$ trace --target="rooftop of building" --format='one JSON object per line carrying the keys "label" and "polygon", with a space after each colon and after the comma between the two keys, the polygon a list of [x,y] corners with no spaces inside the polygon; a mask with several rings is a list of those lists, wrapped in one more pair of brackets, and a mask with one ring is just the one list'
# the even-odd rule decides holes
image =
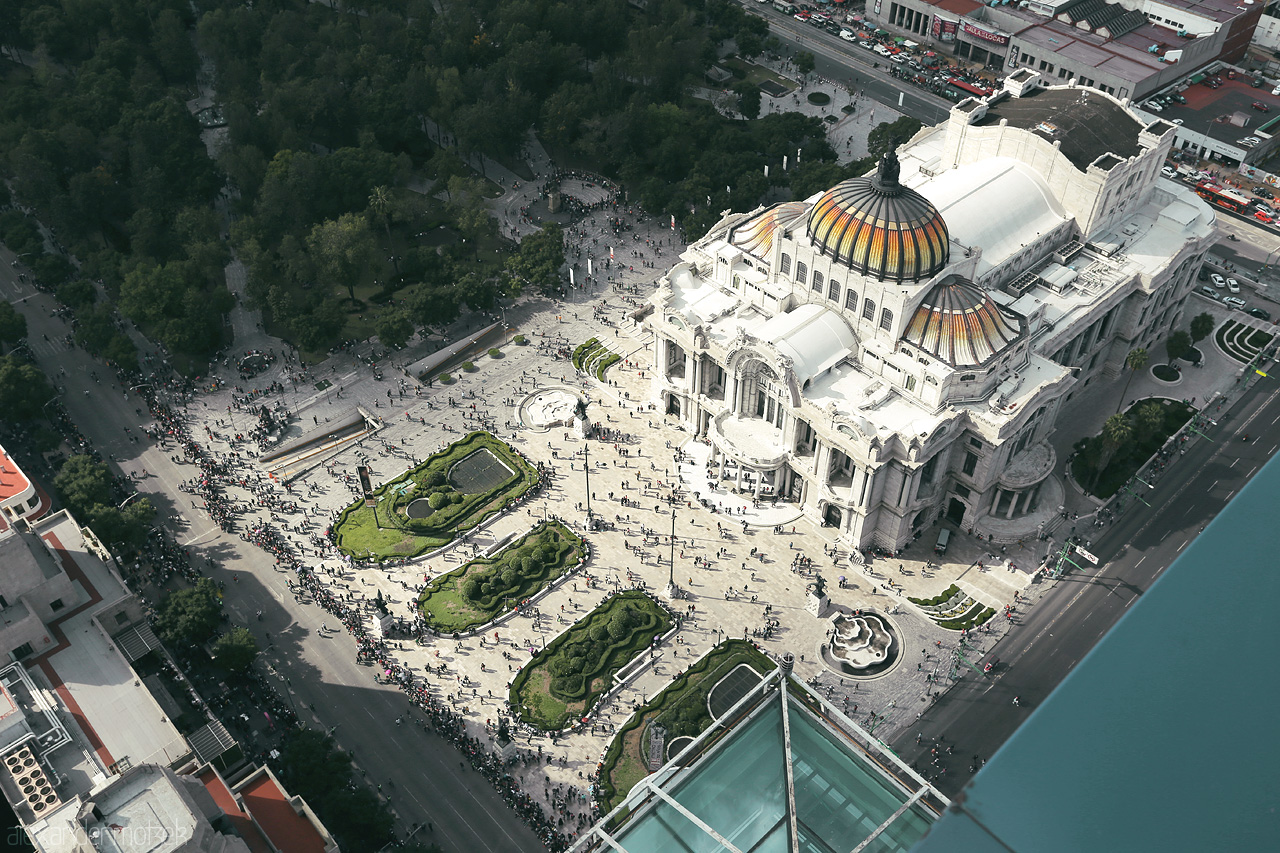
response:
{"label": "rooftop of building", "polygon": [[[621,824],[607,831],[627,853],[654,853],[676,850],[723,850],[728,839],[736,850],[800,850],[825,851],[906,849],[922,836],[948,800],[871,736],[816,694],[775,670],[662,768],[633,788],[618,812],[626,811]],[[574,851],[604,849],[608,843],[594,831],[579,842]]]}
{"label": "rooftop of building", "polygon": [[988,102],[986,115],[976,122],[976,126],[994,126],[1005,120],[1011,126],[1029,131],[1050,143],[1060,143],[1061,153],[1078,169],[1083,171],[1097,159],[1108,153],[1124,158],[1138,155],[1142,150],[1138,137],[1144,125],[1119,103],[1102,93],[1086,87],[1056,87],[1052,88],[1037,88],[1019,97],[997,97]]}
{"label": "rooftop of building", "polygon": [[138,676],[109,635],[124,625],[100,625],[96,618],[104,606],[130,596],[121,579],[90,551],[74,519],[62,512],[36,525],[36,532],[48,545],[80,594],[78,602],[49,624],[57,645],[31,661],[49,683],[90,738],[101,744],[96,750],[106,765],[125,758],[135,765],[145,762],[170,763],[188,752],[186,742],[144,685],[135,685]]}
{"label": "rooftop of building", "polygon": [[[1212,21],[1221,23],[1245,14],[1248,7],[1235,0],[1162,0],[1162,5],[1175,9],[1180,9]],[[988,5],[977,0],[926,0],[930,6],[957,14],[964,15]],[[1060,11],[1064,6],[1085,5],[1079,0],[1060,0],[1056,3],[1049,0],[1036,0],[1036,5],[1047,7],[1052,6]],[[1020,12],[1014,6],[1001,8],[1002,13],[1013,14]],[[1020,13],[1044,21],[1043,16],[1029,11]]]}
{"label": "rooftop of building", "polygon": [[[1198,81],[1180,88],[1180,94],[1187,100],[1187,104],[1171,103],[1158,113],[1159,117],[1168,121],[1179,120],[1185,130],[1200,134],[1232,146],[1241,138],[1262,133],[1274,135],[1276,122],[1280,122],[1280,96],[1271,94],[1273,86],[1269,81],[1257,89],[1251,86],[1252,76],[1239,71],[1233,79],[1228,76],[1228,69],[1222,69],[1208,76],[1222,81],[1220,87],[1215,89],[1203,84],[1206,75],[1196,75],[1190,79]],[[1252,107],[1255,102],[1265,105],[1269,111],[1263,111]]]}
{"label": "rooftop of building", "polygon": [[291,799],[268,768],[263,767],[236,786],[236,792],[240,797],[247,812],[276,850],[286,850],[290,853],[324,853],[334,843],[307,818],[296,810]]}
{"label": "rooftop of building", "polygon": [[[233,827],[235,831],[246,843],[252,853],[272,853],[271,846],[250,817],[242,808],[230,788],[220,774],[211,766],[205,766],[196,775]],[[278,849],[289,849],[282,847]]]}
{"label": "rooftop of building", "polygon": [[18,465],[2,447],[0,447],[0,502],[21,494],[31,487],[31,482],[22,471]]}
{"label": "rooftop of building", "polygon": [[[1274,506],[1280,498],[1280,460],[1272,459],[1172,562],[970,782],[913,853],[1005,853],[1009,850],[1066,853],[1088,850],[1260,850],[1273,849],[1277,832],[1275,767],[1280,751],[1272,733],[1280,689],[1274,679],[1259,675],[1257,650],[1275,633],[1274,602],[1280,591],[1280,576],[1274,570]],[[1196,614],[1223,614],[1208,630],[1195,630]],[[1216,582],[1225,561],[1232,567],[1230,583]],[[1152,543],[1140,540],[1131,544],[1139,550]],[[1147,538],[1167,535],[1161,527]]]}

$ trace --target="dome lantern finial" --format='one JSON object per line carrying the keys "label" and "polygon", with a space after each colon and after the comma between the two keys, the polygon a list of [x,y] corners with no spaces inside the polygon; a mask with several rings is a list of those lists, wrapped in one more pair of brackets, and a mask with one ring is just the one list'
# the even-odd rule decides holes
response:
{"label": "dome lantern finial", "polygon": [[902,187],[899,182],[900,170],[900,164],[896,155],[897,139],[890,139],[887,150],[880,160],[875,178],[876,188],[883,192],[892,192],[901,191]]}

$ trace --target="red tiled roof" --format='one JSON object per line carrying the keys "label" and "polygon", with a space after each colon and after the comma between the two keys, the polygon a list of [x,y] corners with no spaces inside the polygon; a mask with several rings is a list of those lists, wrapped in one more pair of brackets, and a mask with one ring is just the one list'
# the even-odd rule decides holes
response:
{"label": "red tiled roof", "polygon": [[239,790],[246,809],[276,847],[288,853],[325,853],[325,840],[310,822],[296,813],[285,794],[270,775],[264,773]]}
{"label": "red tiled roof", "polygon": [[21,493],[27,489],[30,483],[17,464],[0,447],[0,489],[0,501]]}
{"label": "red tiled roof", "polygon": [[227,787],[223,779],[211,768],[206,768],[198,777],[212,796],[215,802],[228,817],[239,834],[253,853],[271,853],[271,847],[248,816],[240,808],[233,794]]}

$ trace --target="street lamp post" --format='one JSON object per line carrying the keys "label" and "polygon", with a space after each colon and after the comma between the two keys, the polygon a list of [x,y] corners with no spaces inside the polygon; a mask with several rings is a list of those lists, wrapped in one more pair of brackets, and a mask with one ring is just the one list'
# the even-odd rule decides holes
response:
{"label": "street lamp post", "polygon": [[673,506],[671,513],[670,557],[669,562],[669,580],[667,588],[667,596],[672,599],[676,598],[677,589],[674,578],[675,527],[676,523],[676,510]]}

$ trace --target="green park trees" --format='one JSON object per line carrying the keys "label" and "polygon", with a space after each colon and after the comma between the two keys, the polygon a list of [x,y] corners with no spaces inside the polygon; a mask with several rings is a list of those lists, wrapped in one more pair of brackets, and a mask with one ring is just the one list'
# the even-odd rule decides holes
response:
{"label": "green park trees", "polygon": [[1165,348],[1169,359],[1168,363],[1171,367],[1174,362],[1188,354],[1192,348],[1192,339],[1189,333],[1180,329],[1171,333],[1165,341]]}
{"label": "green park trees", "polygon": [[518,295],[527,287],[531,287],[545,294],[554,293],[561,285],[560,269],[564,264],[564,241],[562,229],[558,224],[548,224],[539,231],[522,239],[518,250],[508,257],[505,272],[507,278],[506,291],[509,295]]}
{"label": "green park trees", "polygon": [[0,302],[0,343],[8,346],[12,346],[27,336],[27,324],[25,316],[18,312],[10,302]]}
{"label": "green park trees", "polygon": [[1206,312],[1198,315],[1192,319],[1189,325],[1189,333],[1192,345],[1194,346],[1211,334],[1216,324],[1214,317],[1210,314]]}
{"label": "green park trees", "polygon": [[19,423],[37,416],[55,394],[47,378],[38,368],[12,355],[0,356],[0,405],[3,409],[2,418],[11,423]]}
{"label": "green park trees", "polygon": [[87,455],[76,455],[67,459],[54,477],[54,485],[59,496],[79,522],[91,528],[107,544],[138,547],[143,544],[155,514],[155,509],[148,498],[134,495],[119,500],[107,465]]}
{"label": "green park trees", "polygon": [[222,612],[221,598],[215,583],[210,578],[201,578],[194,586],[172,592],[159,605],[154,623],[157,633],[166,643],[180,647],[203,644],[212,636],[220,623]]}
{"label": "green park trees", "polygon": [[211,649],[215,665],[231,676],[242,677],[248,673],[259,650],[255,637],[246,627],[236,627],[220,635],[214,642]]}
{"label": "green park trees", "polygon": [[352,303],[356,302],[355,287],[367,270],[375,255],[376,248],[366,219],[354,213],[346,213],[333,220],[329,220],[315,226],[308,235],[307,244],[319,275],[327,285],[346,288]]}

